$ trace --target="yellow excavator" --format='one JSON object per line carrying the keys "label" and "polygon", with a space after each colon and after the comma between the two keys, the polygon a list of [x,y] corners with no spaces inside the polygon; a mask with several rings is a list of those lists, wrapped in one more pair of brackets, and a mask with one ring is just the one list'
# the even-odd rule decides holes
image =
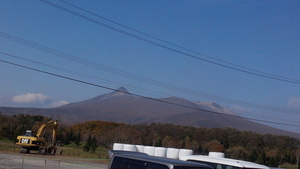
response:
{"label": "yellow excavator", "polygon": [[[41,125],[38,130],[37,134],[35,136],[33,135],[31,130],[26,130],[26,131],[25,135],[19,136],[17,138],[16,144],[21,146],[20,153],[30,153],[31,149],[32,150],[38,151],[38,154],[43,154],[41,155],[50,154],[55,154],[56,152],[56,145],[57,129],[58,123],[56,119],[56,121],[52,121],[52,120],[48,122]],[[46,129],[50,129],[52,128],[52,132],[51,141],[50,143],[47,142],[43,136]]]}

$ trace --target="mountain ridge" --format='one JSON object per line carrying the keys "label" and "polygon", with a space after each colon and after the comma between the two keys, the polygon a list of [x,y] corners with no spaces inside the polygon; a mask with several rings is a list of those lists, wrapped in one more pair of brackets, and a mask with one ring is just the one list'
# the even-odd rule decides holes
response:
{"label": "mountain ridge", "polygon": [[111,92],[78,102],[70,103],[69,104],[54,108],[18,108],[0,107],[0,112],[3,114],[37,114],[51,117],[52,116],[57,116],[66,123],[74,123],[95,120],[99,120],[119,122],[129,124],[169,123],[188,126],[212,128],[235,128],[239,130],[247,130],[263,134],[270,134],[292,136],[300,139],[300,134],[282,130],[241,118],[234,117],[238,115],[231,111],[214,102],[193,102],[183,98],[175,97],[171,97],[156,99],[149,99],[142,97],[138,97],[129,93],[126,88],[122,87]]}

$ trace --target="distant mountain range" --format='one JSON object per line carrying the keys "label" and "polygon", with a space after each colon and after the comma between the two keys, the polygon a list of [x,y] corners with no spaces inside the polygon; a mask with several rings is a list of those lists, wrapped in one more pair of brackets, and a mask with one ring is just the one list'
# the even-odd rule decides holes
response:
{"label": "distant mountain range", "polygon": [[[300,134],[286,131],[278,129],[251,121],[241,118],[234,117],[229,115],[236,115],[229,110],[213,102],[192,102],[183,98],[173,97],[158,99],[151,99],[139,97],[130,94],[126,89],[122,87],[112,92],[94,97],[80,102],[72,103],[56,108],[22,108],[0,107],[0,113],[9,115],[22,113],[25,114],[37,114],[45,116],[59,118],[59,120],[69,124],[93,120],[98,120],[120,122],[128,124],[147,124],[155,122],[156,123],[168,123],[189,126],[212,128],[225,128],[227,127],[256,132],[262,134],[270,134],[292,136],[300,139]],[[225,114],[224,116],[217,113]]]}

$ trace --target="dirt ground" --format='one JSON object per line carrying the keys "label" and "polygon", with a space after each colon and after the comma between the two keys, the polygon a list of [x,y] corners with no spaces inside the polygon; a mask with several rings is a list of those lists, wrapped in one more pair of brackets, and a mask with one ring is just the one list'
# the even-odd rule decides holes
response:
{"label": "dirt ground", "polygon": [[57,155],[53,156],[54,155],[48,155],[26,154],[10,153],[4,152],[0,152],[0,169],[83,169],[90,168],[107,169],[107,164],[102,164],[106,162],[101,161],[101,159],[86,159],[73,157],[69,157]]}

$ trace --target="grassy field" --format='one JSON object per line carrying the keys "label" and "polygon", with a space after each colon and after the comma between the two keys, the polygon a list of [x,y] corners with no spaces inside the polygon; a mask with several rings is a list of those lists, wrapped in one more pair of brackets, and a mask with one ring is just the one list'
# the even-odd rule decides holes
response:
{"label": "grassy field", "polygon": [[10,140],[0,140],[0,151],[4,151],[15,152],[19,152],[20,147],[15,144],[15,143]]}
{"label": "grassy field", "polygon": [[[59,156],[83,158],[89,160],[100,160],[102,164],[107,164],[109,163],[108,154],[108,150],[104,149],[105,148],[98,147],[94,153],[90,152],[87,152],[83,151],[83,145],[79,146],[77,146],[74,144],[68,144],[70,145],[66,145],[58,147],[57,151],[57,155]],[[20,147],[13,142],[9,140],[0,140],[0,152],[6,152],[19,153]],[[281,165],[280,168],[293,169],[298,169],[298,166],[292,165]],[[37,153],[33,151],[32,154]]]}
{"label": "grassy field", "polygon": [[[83,146],[77,146],[74,144],[69,144],[71,145],[67,145],[58,147],[56,155],[62,156],[66,156],[82,158],[89,159],[99,159],[104,163],[108,163],[109,161],[108,156],[108,152],[106,149],[99,147],[98,147],[94,153],[90,152],[87,152],[83,151]],[[9,140],[0,140],[0,152],[4,152],[19,153],[20,147],[13,142]],[[36,154],[38,152],[36,151],[32,151],[32,154]]]}
{"label": "grassy field", "polygon": [[292,169],[298,169],[298,166],[294,165],[282,165],[278,167],[281,167],[279,168]]}
{"label": "grassy field", "polygon": [[90,152],[87,152],[83,151],[83,146],[77,146],[74,144],[70,144],[68,145],[67,145],[59,147],[57,153],[61,153],[61,155],[74,156],[76,156],[84,158],[93,158],[104,159],[108,159],[108,150],[104,149],[105,148],[98,147],[94,153]]}

